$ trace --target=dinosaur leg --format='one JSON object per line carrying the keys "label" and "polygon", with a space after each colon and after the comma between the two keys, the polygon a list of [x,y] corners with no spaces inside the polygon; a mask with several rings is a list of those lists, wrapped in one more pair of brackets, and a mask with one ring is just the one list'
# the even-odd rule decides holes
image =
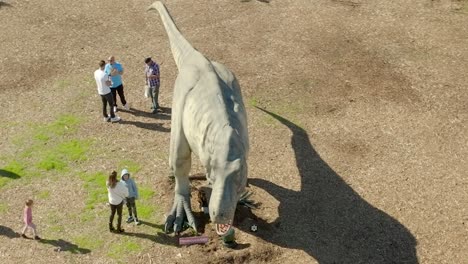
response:
{"label": "dinosaur leg", "polygon": [[[170,146],[170,157],[169,159],[171,171],[175,178],[175,193],[173,206],[167,216],[165,226],[165,232],[168,233],[173,229],[176,234],[181,231],[186,217],[190,226],[197,232],[196,222],[191,209],[190,194],[190,182],[188,177],[191,165],[191,151],[182,126],[183,100],[175,100],[176,103],[173,104],[174,113],[172,117],[171,139]],[[178,94],[176,92],[176,97],[181,98]],[[176,80],[176,87],[178,82]]]}
{"label": "dinosaur leg", "polygon": [[165,232],[168,233],[173,229],[177,235],[182,229],[184,222],[185,217],[186,217],[190,226],[197,232],[197,228],[194,216],[191,209],[190,192],[190,183],[188,178],[188,174],[190,169],[190,155],[189,158],[184,160],[180,160],[176,162],[176,166],[174,168],[175,181],[176,181],[174,201],[173,205],[166,219],[165,228]]}

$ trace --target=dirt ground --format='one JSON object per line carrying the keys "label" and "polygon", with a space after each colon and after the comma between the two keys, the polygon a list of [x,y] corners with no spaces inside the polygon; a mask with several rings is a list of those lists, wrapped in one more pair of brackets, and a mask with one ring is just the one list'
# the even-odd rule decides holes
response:
{"label": "dirt ground", "polygon": [[[468,2],[444,0],[373,0],[279,0],[263,1],[247,0],[165,1],[178,27],[192,45],[209,58],[227,65],[236,75],[240,83],[248,113],[251,152],[249,158],[249,188],[259,208],[250,211],[240,206],[236,220],[238,249],[227,249],[221,245],[207,219],[198,214],[202,229],[211,239],[209,244],[179,247],[174,238],[160,233],[164,211],[172,202],[173,188],[167,177],[172,88],[177,71],[159,15],[145,10],[152,0],[67,0],[5,0],[0,3],[0,148],[0,169],[21,152],[16,139],[32,124],[48,124],[64,113],[80,117],[81,122],[74,137],[95,141],[87,161],[76,164],[74,172],[62,175],[44,172],[45,176],[30,180],[16,179],[0,188],[0,258],[2,263],[385,263],[468,263],[468,180],[466,176],[468,149]],[[123,258],[108,257],[106,248],[125,240],[107,232],[105,217],[98,226],[86,225],[73,216],[83,211],[86,192],[75,172],[111,171],[123,160],[131,160],[142,165],[137,177],[139,184],[148,186],[156,192],[151,201],[159,208],[151,222],[139,230],[128,226],[128,238],[139,246],[139,250],[123,253]],[[119,125],[101,122],[100,102],[92,75],[98,62],[112,54],[123,64],[125,89],[132,110],[118,112],[123,120]],[[45,239],[52,229],[51,218],[65,229],[63,235],[42,243],[21,239],[14,233],[21,229],[21,207],[26,197],[39,199],[34,216]],[[165,114],[149,115],[150,102],[143,96],[143,59],[150,55],[162,65],[161,104],[167,108]],[[106,242],[95,249],[57,252],[54,248],[73,241],[72,237],[87,233]],[[192,174],[203,173],[202,166],[194,159]],[[45,189],[51,194],[46,200],[37,198]],[[259,225],[258,233],[248,231],[251,224]]]}

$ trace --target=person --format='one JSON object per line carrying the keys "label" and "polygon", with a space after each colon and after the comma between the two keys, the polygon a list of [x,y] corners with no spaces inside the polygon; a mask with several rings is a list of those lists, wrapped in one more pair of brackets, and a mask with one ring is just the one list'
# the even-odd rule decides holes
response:
{"label": "person", "polygon": [[122,216],[122,209],[125,198],[128,196],[128,190],[124,183],[117,180],[117,171],[112,171],[108,178],[106,184],[108,192],[108,196],[111,212],[109,222],[109,229],[111,233],[116,230],[113,226],[113,221],[116,211],[118,217],[117,222],[117,232],[120,233],[124,232],[124,229],[121,228]]}
{"label": "person", "polygon": [[130,178],[130,174],[127,169],[123,169],[121,172],[121,181],[126,185],[129,194],[126,200],[126,204],[128,209],[129,217],[128,215],[127,223],[129,223],[133,222],[137,225],[140,225],[138,218],[136,206],[136,202],[135,202],[139,197],[138,189],[136,184],[134,180]]}
{"label": "person", "polygon": [[128,104],[127,104],[124,93],[124,89],[122,79],[123,69],[122,65],[118,62],[116,62],[114,56],[110,56],[108,59],[108,62],[105,67],[105,73],[109,75],[110,77],[111,82],[111,86],[110,86],[113,97],[114,103],[114,112],[117,112],[117,92],[118,94],[121,102],[123,106],[126,110],[129,110]]}
{"label": "person", "polygon": [[[104,72],[105,63],[104,59],[99,62],[99,67],[94,73],[94,77],[97,85],[97,89],[102,101],[102,111],[105,122],[116,122],[120,121],[120,117],[116,116],[113,109],[114,103],[112,94],[109,86],[110,86],[109,76]],[[107,112],[107,104],[110,108],[110,118]]]}
{"label": "person", "polygon": [[28,199],[25,203],[25,205],[23,213],[23,218],[25,225],[22,231],[21,237],[25,238],[29,238],[25,234],[28,228],[28,227],[32,229],[35,241],[36,240],[40,240],[41,238],[37,235],[36,226],[32,221],[32,211],[33,201],[32,199]]}
{"label": "person", "polygon": [[160,83],[160,74],[159,65],[154,61],[153,61],[151,57],[149,57],[145,59],[145,64],[146,86],[150,89],[149,94],[151,98],[152,102],[152,113],[156,113],[161,110],[158,102]]}

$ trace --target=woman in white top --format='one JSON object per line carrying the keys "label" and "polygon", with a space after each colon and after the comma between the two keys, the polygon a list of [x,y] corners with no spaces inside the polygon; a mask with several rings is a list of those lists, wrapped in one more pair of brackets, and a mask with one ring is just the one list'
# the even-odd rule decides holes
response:
{"label": "woman in white top", "polygon": [[126,184],[117,180],[117,172],[113,171],[109,176],[108,180],[106,183],[111,211],[109,223],[109,230],[112,232],[116,230],[113,226],[113,220],[116,212],[117,212],[118,218],[117,232],[120,233],[124,232],[124,229],[121,228],[122,216],[122,209],[125,198],[128,197],[128,188],[124,185]]}

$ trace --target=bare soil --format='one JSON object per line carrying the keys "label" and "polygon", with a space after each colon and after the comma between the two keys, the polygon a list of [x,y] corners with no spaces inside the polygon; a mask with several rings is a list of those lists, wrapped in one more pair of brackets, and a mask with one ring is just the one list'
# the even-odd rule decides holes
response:
{"label": "bare soil", "polygon": [[[258,207],[253,211],[240,206],[236,218],[238,248],[224,248],[204,215],[197,213],[203,233],[211,238],[209,244],[178,247],[175,238],[160,233],[164,211],[172,202],[173,187],[167,176],[172,88],[177,71],[159,15],[145,10],[152,0],[129,0],[103,1],[5,0],[0,3],[0,105],[1,157],[20,154],[14,140],[32,124],[48,124],[65,112],[82,118],[76,137],[83,139],[92,138],[95,143],[89,155],[94,158],[76,165],[76,171],[112,171],[123,160],[131,160],[143,166],[137,176],[138,184],[149,186],[156,192],[152,202],[161,209],[145,226],[127,228],[127,236],[112,235],[106,229],[106,217],[96,227],[84,224],[76,216],[83,210],[86,193],[79,177],[52,174],[28,181],[16,180],[0,189],[0,258],[2,263],[371,263],[468,263],[468,162],[468,103],[468,1],[432,0],[367,1],[363,0],[165,1],[180,30],[193,45],[208,57],[227,65],[239,79],[248,113],[251,150],[249,161],[249,188]],[[118,112],[123,120],[118,125],[101,122],[100,102],[92,75],[99,60],[114,55],[125,67],[124,84],[131,110]],[[150,103],[143,95],[143,59],[150,55],[161,64],[162,83],[160,100],[167,112],[157,115],[149,114]],[[24,199],[36,196],[35,219],[46,243],[21,239],[15,234],[21,229],[21,210]],[[78,249],[71,238],[88,233],[106,242],[97,249]],[[142,249],[122,253],[122,258],[108,257],[107,249],[132,238]],[[46,238],[53,217],[64,229],[62,237]],[[191,174],[203,174],[203,169],[195,158]],[[44,189],[51,193],[47,199],[36,198]],[[249,230],[254,223],[260,228],[256,233]],[[205,183],[196,179],[194,188]],[[0,168],[7,164],[2,158]],[[59,247],[70,250],[55,251]]]}

